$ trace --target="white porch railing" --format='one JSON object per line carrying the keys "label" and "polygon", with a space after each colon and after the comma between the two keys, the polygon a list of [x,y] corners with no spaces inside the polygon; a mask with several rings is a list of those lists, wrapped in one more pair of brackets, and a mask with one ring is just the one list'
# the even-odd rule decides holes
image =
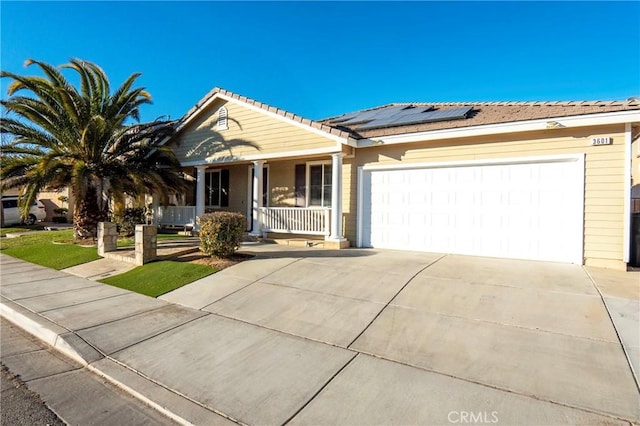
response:
{"label": "white porch railing", "polygon": [[196,211],[196,206],[158,206],[158,213],[156,216],[156,223],[159,225],[180,226],[195,225]]}
{"label": "white porch railing", "polygon": [[321,208],[323,207],[311,208],[275,207],[261,207],[260,211],[262,227],[262,232],[293,233],[315,235],[323,235],[328,236],[330,233],[330,208]]}

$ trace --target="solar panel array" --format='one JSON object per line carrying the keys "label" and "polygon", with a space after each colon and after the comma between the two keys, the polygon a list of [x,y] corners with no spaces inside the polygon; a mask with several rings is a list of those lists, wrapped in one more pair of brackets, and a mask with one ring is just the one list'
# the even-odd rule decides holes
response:
{"label": "solar panel array", "polygon": [[333,121],[337,123],[338,122],[342,125],[353,125],[367,122],[373,120],[389,118],[398,114],[409,107],[404,105],[402,106],[392,106],[380,109],[354,113],[339,117]]}
{"label": "solar panel array", "polygon": [[388,127],[427,123],[432,122],[453,120],[466,118],[468,113],[472,110],[471,106],[437,110],[430,106],[426,106],[416,107],[403,105],[399,105],[373,110],[353,113],[344,115],[333,120],[333,124],[340,126],[355,127],[360,130],[365,130]]}

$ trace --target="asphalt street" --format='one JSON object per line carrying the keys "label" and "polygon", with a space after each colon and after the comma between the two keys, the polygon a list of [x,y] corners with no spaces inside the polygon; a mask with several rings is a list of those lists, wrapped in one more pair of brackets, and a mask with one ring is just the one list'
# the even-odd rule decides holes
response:
{"label": "asphalt street", "polygon": [[41,425],[62,426],[66,424],[59,419],[57,415],[47,408],[40,396],[31,391],[17,376],[9,371],[6,366],[2,365],[0,375],[1,392],[0,397],[0,424],[4,425],[25,426]]}

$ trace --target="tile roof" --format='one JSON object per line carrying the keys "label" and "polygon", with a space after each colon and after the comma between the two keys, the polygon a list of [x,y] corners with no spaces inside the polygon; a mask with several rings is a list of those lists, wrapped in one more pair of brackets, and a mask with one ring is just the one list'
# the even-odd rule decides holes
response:
{"label": "tile roof", "polygon": [[196,113],[214,96],[218,94],[226,96],[259,108],[266,111],[276,114],[325,132],[339,137],[348,138],[352,136],[351,132],[337,128],[333,126],[306,118],[279,108],[237,94],[219,87],[215,87],[208,93],[182,117],[181,122],[183,123]]}
{"label": "tile roof", "polygon": [[178,130],[213,97],[219,94],[248,104],[336,136],[344,138],[361,139],[399,134],[466,127],[541,119],[548,119],[591,114],[636,110],[640,110],[640,98],[632,98],[622,101],[559,101],[537,102],[441,102],[431,103],[425,102],[393,103],[354,112],[359,113],[400,106],[411,106],[415,107],[430,106],[438,110],[468,106],[472,107],[466,118],[453,120],[371,129],[359,129],[362,124],[345,125],[335,121],[348,114],[317,120],[311,120],[279,108],[237,94],[216,86],[185,114],[179,121]]}
{"label": "tile roof", "polygon": [[547,119],[581,115],[634,110],[640,110],[640,98],[631,98],[624,101],[575,101],[565,102],[561,101],[549,102],[466,102],[432,103],[419,102],[413,103],[394,103],[355,112],[358,113],[383,109],[402,105],[418,107],[423,106],[431,106],[437,109],[457,108],[469,105],[472,109],[465,119],[461,119],[408,125],[373,129],[358,129],[364,124],[341,125],[337,120],[347,114],[320,120],[320,122],[351,133],[352,137],[358,139],[434,130],[448,129],[540,119]]}

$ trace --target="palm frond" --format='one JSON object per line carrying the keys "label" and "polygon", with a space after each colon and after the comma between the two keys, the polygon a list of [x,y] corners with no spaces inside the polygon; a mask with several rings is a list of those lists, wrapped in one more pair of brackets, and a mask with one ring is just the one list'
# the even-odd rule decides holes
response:
{"label": "palm frond", "polygon": [[[9,136],[10,141],[0,145],[1,177],[3,187],[20,186],[25,194],[25,200],[29,201],[44,187],[70,187],[75,197],[74,229],[81,229],[85,235],[92,218],[104,217],[102,206],[93,192],[109,181],[110,192],[120,199],[125,194],[136,196],[148,191],[180,190],[184,185],[177,160],[170,149],[159,146],[159,142],[175,132],[175,122],[162,122],[127,124],[140,121],[140,107],[151,102],[151,97],[144,87],[134,87],[140,73],[132,73],[112,94],[110,83],[103,69],[94,63],[74,58],[59,68],[36,60],[28,60],[27,65],[36,65],[44,76],[24,76],[2,71],[0,77],[12,80],[7,89],[8,97],[0,102],[11,116],[0,118],[0,134]],[[66,69],[79,76],[79,89],[71,84],[63,74]]]}

